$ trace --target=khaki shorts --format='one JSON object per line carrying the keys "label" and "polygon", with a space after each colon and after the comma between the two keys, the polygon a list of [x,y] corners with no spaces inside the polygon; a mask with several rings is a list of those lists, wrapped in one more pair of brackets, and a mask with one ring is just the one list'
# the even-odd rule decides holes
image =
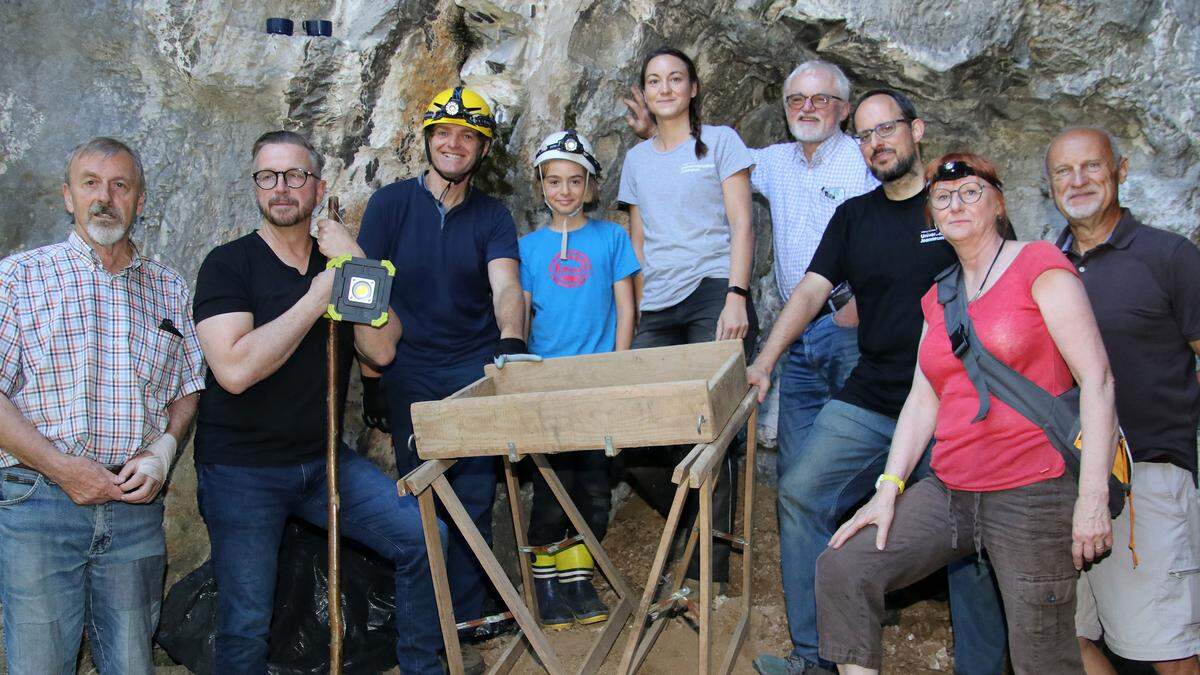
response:
{"label": "khaki shorts", "polygon": [[1113,552],[1080,575],[1077,589],[1076,634],[1095,641],[1102,637],[1110,649],[1123,658],[1140,661],[1164,661],[1184,658],[1200,653],[1200,504],[1191,474],[1181,468],[1165,463],[1134,463],[1133,468],[1133,504],[1136,551],[1139,563],[1134,569],[1130,548],[1129,506],[1113,523]]}

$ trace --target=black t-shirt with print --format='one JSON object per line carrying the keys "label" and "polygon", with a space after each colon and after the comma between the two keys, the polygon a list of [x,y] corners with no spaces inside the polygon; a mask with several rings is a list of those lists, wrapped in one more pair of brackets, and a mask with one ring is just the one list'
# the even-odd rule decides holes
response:
{"label": "black t-shirt with print", "polygon": [[848,280],[857,299],[859,316],[858,341],[861,358],[835,399],[892,417],[898,416],[911,386],[923,318],[920,301],[938,273],[956,261],[955,253],[925,218],[926,190],[906,200],[894,201],[887,198],[882,187],[843,202],[833,215],[808,269],[836,285]]}

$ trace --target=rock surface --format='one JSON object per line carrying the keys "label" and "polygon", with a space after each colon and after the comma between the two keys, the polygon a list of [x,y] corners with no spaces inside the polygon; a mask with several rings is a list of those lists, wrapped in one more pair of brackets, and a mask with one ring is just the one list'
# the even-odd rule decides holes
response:
{"label": "rock surface", "polygon": [[[250,144],[262,131],[282,127],[304,131],[329,158],[326,177],[354,223],[374,189],[415,172],[424,158],[416,123],[433,93],[461,79],[491,99],[501,124],[499,141],[477,181],[507,202],[523,232],[542,223],[541,200],[531,195],[529,163],[538,138],[561,127],[575,127],[591,137],[604,168],[603,202],[614,202],[622,156],[635,140],[626,129],[619,97],[636,78],[642,54],[668,43],[695,55],[703,82],[705,122],[736,126],[752,147],[787,140],[779,103],[782,80],[796,63],[818,55],[844,67],[857,88],[890,85],[910,93],[930,125],[924,156],[963,146],[990,156],[1002,167],[1012,217],[1022,237],[1049,237],[1062,223],[1049,200],[1040,162],[1050,134],[1069,124],[1105,124],[1119,137],[1132,166],[1122,199],[1149,222],[1196,239],[1200,200],[1200,6],[1191,0],[985,0],[968,5],[940,0],[880,0],[876,2],[736,0],[524,0],[257,1],[241,0],[44,1],[11,0],[0,7],[0,43],[5,44],[0,86],[0,255],[60,240],[68,229],[59,194],[64,155],[77,143],[100,133],[125,138],[143,153],[150,188],[137,238],[144,252],[172,264],[191,280],[208,249],[256,227],[248,170]],[[194,473],[185,454],[170,493],[171,582],[194,567],[208,552],[195,510]],[[764,203],[757,204],[756,300],[767,325],[780,307],[770,268],[770,223]],[[326,17],[334,22],[334,38],[270,36],[261,29],[269,15],[295,19]],[[773,444],[774,426],[770,412],[763,416],[763,440]]]}

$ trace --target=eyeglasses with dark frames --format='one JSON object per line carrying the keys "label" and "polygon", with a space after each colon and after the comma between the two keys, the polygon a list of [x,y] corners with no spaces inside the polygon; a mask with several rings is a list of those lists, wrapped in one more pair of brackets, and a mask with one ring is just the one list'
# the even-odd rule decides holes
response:
{"label": "eyeglasses with dark frames", "polygon": [[934,210],[945,210],[951,206],[954,194],[957,194],[963,204],[973,204],[979,202],[987,185],[972,182],[964,184],[953,190],[942,188],[933,190],[929,195],[930,204]]}
{"label": "eyeglasses with dark frames", "polygon": [[310,176],[317,177],[315,173],[299,168],[295,168],[284,171],[275,171],[267,169],[256,171],[251,175],[258,188],[265,190],[271,190],[277,186],[279,178],[282,177],[286,186],[291,189],[298,189],[304,186]]}

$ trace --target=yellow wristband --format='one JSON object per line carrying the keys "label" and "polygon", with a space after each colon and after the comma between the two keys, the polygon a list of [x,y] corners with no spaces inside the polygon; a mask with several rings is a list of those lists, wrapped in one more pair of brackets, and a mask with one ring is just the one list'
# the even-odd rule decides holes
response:
{"label": "yellow wristband", "polygon": [[898,494],[902,494],[905,488],[905,481],[897,476],[895,475],[883,473],[879,476],[875,484],[875,488],[877,491],[884,482],[890,482],[897,486],[898,490]]}

